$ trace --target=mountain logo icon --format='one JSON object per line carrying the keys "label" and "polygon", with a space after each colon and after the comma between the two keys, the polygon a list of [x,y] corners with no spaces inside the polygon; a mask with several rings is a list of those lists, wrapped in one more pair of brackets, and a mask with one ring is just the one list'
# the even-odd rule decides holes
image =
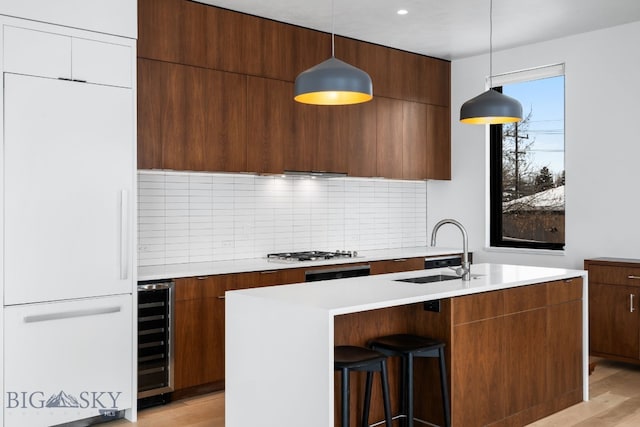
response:
{"label": "mountain logo icon", "polygon": [[80,406],[77,400],[74,396],[66,394],[62,389],[58,394],[53,394],[46,402],[45,406],[49,408],[76,408]]}

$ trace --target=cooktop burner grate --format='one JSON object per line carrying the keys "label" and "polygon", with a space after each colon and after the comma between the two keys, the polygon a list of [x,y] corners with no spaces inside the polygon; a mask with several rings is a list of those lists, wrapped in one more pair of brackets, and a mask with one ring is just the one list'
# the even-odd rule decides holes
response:
{"label": "cooktop burner grate", "polygon": [[349,258],[357,256],[357,251],[337,251],[333,252],[323,251],[301,251],[299,252],[294,252],[272,253],[267,255],[267,259],[272,259],[288,261],[307,261],[322,260],[340,258]]}

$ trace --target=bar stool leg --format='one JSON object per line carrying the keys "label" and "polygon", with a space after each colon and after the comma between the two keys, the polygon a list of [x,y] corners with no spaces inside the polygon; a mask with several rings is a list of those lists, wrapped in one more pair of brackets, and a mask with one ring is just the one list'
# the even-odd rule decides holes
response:
{"label": "bar stool leg", "polygon": [[342,427],[349,427],[349,394],[350,390],[349,379],[349,370],[346,368],[341,369],[342,373]]}
{"label": "bar stool leg", "polygon": [[413,401],[414,397],[413,382],[413,354],[409,353],[407,356],[407,380],[408,408],[407,413],[408,427],[414,427],[414,406]]}
{"label": "bar stool leg", "polygon": [[386,362],[384,359],[381,363],[381,378],[383,394],[384,406],[384,410],[386,423],[386,427],[392,427],[392,416],[390,404],[389,394],[388,379]]}
{"label": "bar stool leg", "polygon": [[373,372],[367,371],[366,379],[365,394],[364,405],[363,409],[362,422],[362,427],[369,427],[369,417],[371,394],[372,382]]}
{"label": "bar stool leg", "polygon": [[404,427],[408,426],[408,422],[406,417],[407,413],[407,380],[408,382],[407,373],[407,365],[405,357],[401,357],[401,365],[400,388],[400,411],[403,416],[400,420],[400,425]]}
{"label": "bar stool leg", "polygon": [[450,407],[448,394],[447,381],[446,365],[445,358],[444,349],[442,346],[439,350],[440,378],[441,376],[441,388],[443,407],[444,417],[445,423],[445,427],[450,427],[451,425]]}

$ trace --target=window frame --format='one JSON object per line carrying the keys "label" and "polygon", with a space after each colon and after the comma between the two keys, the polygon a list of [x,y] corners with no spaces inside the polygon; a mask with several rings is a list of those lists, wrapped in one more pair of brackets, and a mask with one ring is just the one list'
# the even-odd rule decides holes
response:
{"label": "window frame", "polygon": [[[502,235],[503,223],[503,215],[502,206],[503,202],[502,163],[503,124],[489,125],[489,246],[493,248],[508,249],[524,249],[561,251],[565,249],[566,243],[566,232],[563,243],[519,241],[505,240]],[[562,76],[566,78],[564,71],[564,63],[555,66],[535,68],[532,73],[523,72],[511,73],[521,75],[515,78],[494,79],[502,84],[509,83],[518,83],[536,80],[547,77],[558,77]],[[502,85],[492,88],[502,94]],[[540,70],[548,75],[541,77]],[[565,225],[566,223],[566,198],[565,200]]]}

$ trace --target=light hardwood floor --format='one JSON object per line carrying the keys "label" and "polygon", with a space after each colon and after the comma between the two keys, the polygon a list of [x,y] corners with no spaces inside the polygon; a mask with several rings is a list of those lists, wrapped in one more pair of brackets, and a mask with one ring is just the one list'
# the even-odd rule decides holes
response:
{"label": "light hardwood floor", "polygon": [[[608,361],[600,361],[590,379],[590,401],[581,403],[530,425],[536,427],[640,427],[640,366],[636,366]],[[123,421],[111,423],[108,427],[123,426],[156,427],[224,427],[224,392],[219,392],[176,402],[160,407],[151,408],[139,412],[139,421],[133,424]]]}

